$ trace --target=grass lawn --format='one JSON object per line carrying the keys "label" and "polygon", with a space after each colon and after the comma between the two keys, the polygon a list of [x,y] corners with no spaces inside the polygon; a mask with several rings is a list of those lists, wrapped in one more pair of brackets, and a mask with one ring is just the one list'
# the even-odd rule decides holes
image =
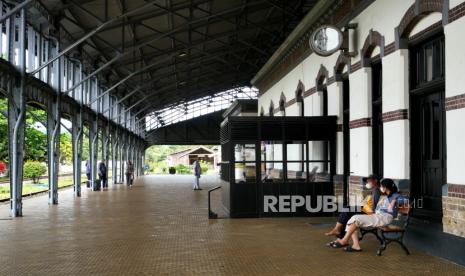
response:
{"label": "grass lawn", "polygon": [[[24,184],[23,187],[23,195],[28,195],[32,193],[44,191],[48,191],[48,180],[46,179],[41,179],[39,184]],[[72,176],[65,176],[67,177],[63,177],[59,178],[58,183],[58,188],[62,187],[69,186],[73,184],[73,180]],[[0,199],[6,199],[10,198],[10,186],[8,185],[3,185],[1,186],[0,187]],[[84,180],[86,175],[82,175],[82,179]]]}

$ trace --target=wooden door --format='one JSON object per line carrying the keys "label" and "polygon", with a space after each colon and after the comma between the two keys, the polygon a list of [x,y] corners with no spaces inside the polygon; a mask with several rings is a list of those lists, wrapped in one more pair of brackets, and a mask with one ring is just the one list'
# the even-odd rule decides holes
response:
{"label": "wooden door", "polygon": [[417,145],[420,159],[419,170],[418,174],[419,178],[418,192],[422,196],[425,209],[438,212],[442,210],[442,187],[445,177],[445,152],[444,141],[445,137],[444,126],[445,121],[444,110],[443,92],[437,92],[418,97],[418,102],[419,112],[417,121],[413,123],[419,124],[419,140]]}
{"label": "wooden door", "polygon": [[446,142],[444,101],[445,81],[445,42],[443,33],[441,32],[411,47],[410,62],[411,127],[411,151],[412,195],[417,199],[421,199],[423,204],[421,209],[416,209],[417,214],[426,218],[440,221],[442,217],[442,188],[446,181]]}

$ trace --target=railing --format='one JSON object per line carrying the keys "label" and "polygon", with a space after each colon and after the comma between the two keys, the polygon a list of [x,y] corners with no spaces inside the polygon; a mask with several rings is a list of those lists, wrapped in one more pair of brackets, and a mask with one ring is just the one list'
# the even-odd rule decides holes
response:
{"label": "railing", "polygon": [[218,218],[218,214],[212,211],[211,210],[211,192],[212,192],[221,188],[221,186],[216,186],[218,187],[213,188],[208,191],[208,213],[209,219],[216,219]]}

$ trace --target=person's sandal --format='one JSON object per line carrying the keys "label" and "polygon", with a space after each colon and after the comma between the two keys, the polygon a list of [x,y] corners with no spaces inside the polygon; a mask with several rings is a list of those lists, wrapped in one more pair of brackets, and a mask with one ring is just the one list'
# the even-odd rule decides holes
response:
{"label": "person's sandal", "polygon": [[331,247],[335,244],[336,241],[332,241],[328,243],[327,242],[326,246]]}
{"label": "person's sandal", "polygon": [[339,242],[335,242],[330,246],[333,248],[341,248],[346,247],[349,245],[347,244],[342,244]]}
{"label": "person's sandal", "polygon": [[351,252],[349,253],[356,252],[360,252],[363,250],[361,249],[356,249],[352,247],[351,247],[344,248],[344,251],[347,252]]}

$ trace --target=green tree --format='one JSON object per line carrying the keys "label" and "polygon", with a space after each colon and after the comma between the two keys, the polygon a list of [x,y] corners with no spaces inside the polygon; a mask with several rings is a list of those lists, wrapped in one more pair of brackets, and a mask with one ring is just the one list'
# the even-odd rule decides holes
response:
{"label": "green tree", "polygon": [[72,161],[72,138],[70,134],[66,132],[67,133],[62,133],[60,136],[60,163],[65,164],[70,164]]}
{"label": "green tree", "polygon": [[47,112],[36,105],[26,105],[26,111],[27,109],[26,116],[26,125],[30,127],[36,126],[39,124],[43,126],[45,126],[47,122]]}
{"label": "green tree", "polygon": [[44,162],[47,158],[47,137],[46,133],[32,127],[26,127],[25,140],[25,160],[32,160]]}
{"label": "green tree", "polygon": [[47,120],[47,113],[42,109],[36,105],[32,104],[32,105],[27,104],[26,109],[26,115],[25,122],[26,120],[25,129],[25,160],[33,160],[43,162],[47,160],[47,141],[48,139],[45,127]]}
{"label": "green tree", "polygon": [[27,178],[31,178],[34,184],[38,183],[39,180],[41,176],[45,174],[47,170],[46,166],[42,163],[37,161],[27,161],[24,165],[24,177]]}
{"label": "green tree", "polygon": [[[25,130],[25,160],[33,160],[44,161],[46,160],[47,146],[47,136],[43,124],[45,124],[47,117],[45,111],[35,107],[28,105],[27,108]],[[8,105],[7,99],[0,97],[0,159],[8,162],[9,158],[8,138],[8,123],[6,115],[7,115]]]}
{"label": "green tree", "polygon": [[83,135],[82,140],[83,138],[82,151],[82,160],[85,161],[89,159],[90,150],[89,149],[89,136],[88,128],[86,127],[84,127]]}

